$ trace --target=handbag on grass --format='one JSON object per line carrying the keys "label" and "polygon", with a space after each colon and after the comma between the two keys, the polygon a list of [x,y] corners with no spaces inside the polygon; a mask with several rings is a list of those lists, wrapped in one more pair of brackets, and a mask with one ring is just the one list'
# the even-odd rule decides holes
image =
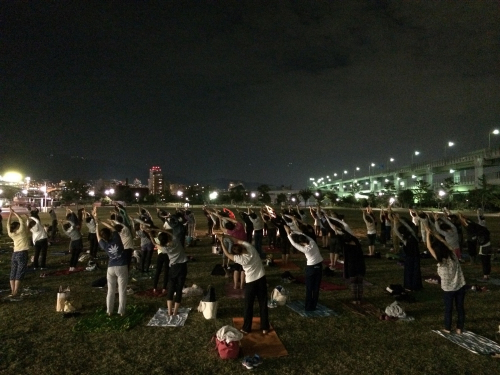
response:
{"label": "handbag on grass", "polygon": [[271,296],[271,300],[276,302],[277,305],[282,306],[286,305],[287,302],[289,302],[289,295],[288,291],[283,288],[282,286],[278,285],[277,287],[273,289]]}
{"label": "handbag on grass", "polygon": [[217,312],[218,306],[218,302],[212,302],[200,301],[198,308],[198,312],[202,312],[205,319],[216,319]]}
{"label": "handbag on grass", "polygon": [[56,312],[64,312],[64,310],[66,299],[66,293],[62,291],[62,286],[60,286],[59,291],[57,294],[56,307]]}
{"label": "handbag on grass", "polygon": [[240,341],[244,335],[238,330],[232,326],[226,325],[219,329],[214,337],[216,344],[216,349],[219,355],[223,359],[233,359],[238,358],[240,351]]}

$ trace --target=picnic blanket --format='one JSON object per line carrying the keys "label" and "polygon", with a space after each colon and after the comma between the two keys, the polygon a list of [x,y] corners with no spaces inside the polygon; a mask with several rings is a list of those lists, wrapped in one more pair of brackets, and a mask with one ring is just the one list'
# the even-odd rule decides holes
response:
{"label": "picnic blanket", "polygon": [[487,338],[474,333],[469,331],[465,331],[461,334],[451,333],[447,333],[437,330],[431,331],[441,336],[458,345],[476,354],[485,355],[500,354],[500,347],[498,343]]}
{"label": "picnic blanket", "polygon": [[[347,286],[345,284],[341,285],[335,284],[325,281],[322,280],[320,284],[320,289],[324,291],[328,291],[343,290],[347,289]],[[296,282],[300,283],[305,284],[305,276],[301,275],[295,277]]]}
{"label": "picnic blanket", "polygon": [[70,275],[76,273],[81,272],[85,270],[85,267],[76,267],[75,270],[70,272],[69,269],[59,270],[52,271],[43,273],[40,274],[41,279],[42,278],[50,276],[59,276]]}
{"label": "picnic blanket", "polygon": [[321,317],[336,316],[339,314],[334,311],[320,304],[317,304],[317,309],[314,311],[305,311],[305,301],[292,301],[287,304],[288,307],[300,315],[300,316],[309,318],[316,317]]}
{"label": "picnic blanket", "polygon": [[[260,317],[255,317],[252,321],[253,331],[243,336],[241,340],[241,349],[244,356],[257,354],[263,358],[273,358],[287,356],[288,352],[279,338],[274,329],[272,329],[265,335],[259,330],[255,330],[255,327],[260,327]],[[233,318],[233,324],[237,329],[241,329],[243,326],[243,317]]]}
{"label": "picnic blanket", "polygon": [[125,316],[116,315],[108,316],[104,307],[100,308],[93,313],[82,317],[73,328],[73,331],[80,332],[114,332],[125,331],[130,329],[138,324],[142,321],[145,311],[145,307],[142,307],[134,305],[127,305]]}
{"label": "picnic blanket", "polygon": [[169,316],[167,312],[167,308],[159,308],[153,317],[148,323],[147,326],[164,327],[180,327],[184,326],[191,308],[179,308],[178,315]]}
{"label": "picnic blanket", "polygon": [[245,294],[244,289],[234,289],[234,285],[232,282],[230,283],[225,284],[224,289],[225,295],[227,298],[238,299],[243,299]]}

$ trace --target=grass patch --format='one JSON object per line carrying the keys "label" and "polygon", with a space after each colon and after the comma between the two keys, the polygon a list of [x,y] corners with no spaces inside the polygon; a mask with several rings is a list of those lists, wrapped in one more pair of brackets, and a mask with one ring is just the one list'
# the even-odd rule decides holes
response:
{"label": "grass patch", "polygon": [[147,308],[135,305],[126,305],[126,313],[123,317],[117,314],[110,316],[107,315],[105,308],[98,308],[93,314],[79,318],[78,321],[73,328],[73,331],[78,332],[94,333],[99,332],[120,332],[127,331],[141,322],[144,318]]}

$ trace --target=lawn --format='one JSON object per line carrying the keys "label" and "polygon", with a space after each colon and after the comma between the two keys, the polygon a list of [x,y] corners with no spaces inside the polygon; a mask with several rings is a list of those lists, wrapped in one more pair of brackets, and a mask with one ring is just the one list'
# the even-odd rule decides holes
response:
{"label": "lawn", "polygon": [[[6,374],[231,374],[247,372],[239,360],[220,360],[210,340],[219,328],[232,322],[232,318],[242,316],[243,300],[224,297],[224,286],[230,281],[222,276],[210,276],[211,269],[222,259],[211,252],[211,238],[206,236],[206,221],[200,209],[196,209],[198,242],[186,251],[195,259],[189,263],[187,286],[196,284],[205,289],[210,285],[215,286],[219,305],[217,320],[206,320],[196,309],[201,297],[183,298],[182,306],[192,308],[184,328],[147,327],[147,323],[159,308],[166,306],[165,298],[128,295],[129,321],[110,321],[111,329],[104,332],[98,329],[89,333],[81,328],[84,323],[107,324],[98,313],[105,307],[106,292],[90,287],[93,281],[105,275],[106,259],[100,260],[100,269],[90,272],[85,271],[66,276],[50,276],[40,279],[40,271],[28,273],[22,285],[29,294],[16,303],[2,298],[7,295],[11,252],[11,242],[6,235],[4,219],[4,235],[0,240],[0,372]],[[380,321],[375,317],[355,314],[343,304],[350,300],[350,290],[321,291],[320,303],[338,313],[335,317],[303,318],[285,306],[270,310],[270,322],[289,353],[286,357],[266,359],[254,372],[267,374],[500,374],[500,361],[472,353],[440,337],[430,330],[442,328],[443,301],[439,285],[424,283],[424,291],[414,293],[415,303],[401,302],[407,314],[415,318],[414,322]],[[466,329],[495,340],[500,322],[499,286],[488,285],[485,292],[468,292],[466,298]],[[389,284],[402,284],[403,270],[396,261],[383,259],[367,259],[366,279],[375,285],[365,287],[365,299],[382,310],[395,300],[384,291]],[[73,301],[82,303],[79,316],[67,317],[55,311],[56,293],[60,286],[70,287]],[[48,260],[49,271],[68,268],[69,256],[52,254],[67,250],[69,241],[63,237],[56,245],[49,247]],[[362,240],[365,251],[364,224],[359,210],[339,209]],[[500,217],[492,216],[487,218],[495,250],[500,246]],[[481,276],[481,266],[465,264],[463,268],[468,284],[479,284],[477,278]],[[266,267],[270,293],[275,286],[282,284],[279,267]],[[137,292],[152,288],[152,279],[141,280],[132,272],[130,285]],[[284,284],[291,293],[292,300],[304,299],[304,284]],[[422,274],[427,277],[435,273],[436,265],[433,259],[422,259]],[[306,257],[296,253],[291,259],[302,269],[291,274],[302,275]],[[339,285],[343,282],[337,270],[336,275],[322,279]],[[493,262],[492,277],[499,277],[500,268],[498,258]],[[104,219],[110,210],[100,207],[99,216]],[[49,223],[48,214],[41,214],[42,222]],[[377,245],[377,250],[385,254],[386,250]],[[57,216],[62,217],[65,211],[61,208]],[[328,252],[324,249],[323,257],[328,260]]]}

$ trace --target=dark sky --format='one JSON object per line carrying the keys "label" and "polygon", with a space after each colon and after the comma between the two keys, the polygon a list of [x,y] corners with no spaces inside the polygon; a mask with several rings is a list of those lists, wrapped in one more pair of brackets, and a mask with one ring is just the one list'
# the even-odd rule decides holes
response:
{"label": "dark sky", "polygon": [[[448,153],[458,154],[487,147],[489,130],[500,126],[500,13],[498,1],[354,1],[113,1],[5,1],[1,3],[1,31],[0,144],[14,145],[23,158],[60,152],[93,160],[107,160],[130,166],[130,176],[145,180],[149,165],[160,164],[166,175],[185,176],[194,179],[227,178],[304,188],[309,178],[359,166],[366,171],[370,162],[382,164],[392,156],[400,166],[409,164],[413,150],[419,150],[421,161],[442,157],[448,140],[457,143]],[[95,162],[95,176],[125,178],[104,173]],[[492,145],[500,146],[500,137],[492,136]]]}

